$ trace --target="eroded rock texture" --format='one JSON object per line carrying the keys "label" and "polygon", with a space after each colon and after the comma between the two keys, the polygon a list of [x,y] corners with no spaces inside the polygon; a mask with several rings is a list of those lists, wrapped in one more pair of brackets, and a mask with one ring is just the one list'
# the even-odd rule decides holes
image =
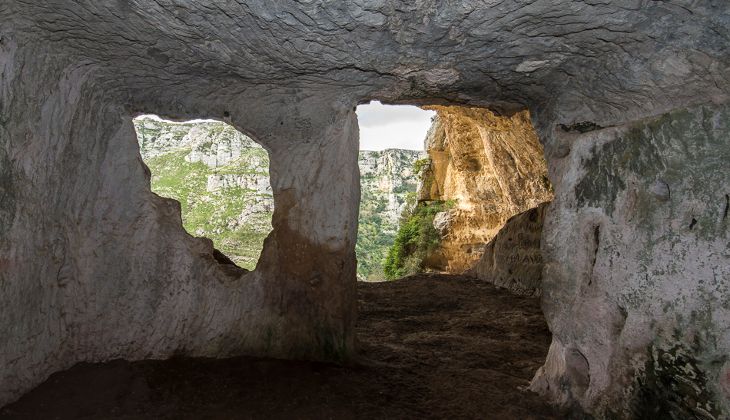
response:
{"label": "eroded rock texture", "polygon": [[546,202],[525,212],[521,213],[510,218],[491,241],[486,245],[484,253],[477,263],[469,270],[469,274],[521,295],[540,295],[542,288],[542,273],[544,265],[541,250],[541,239],[545,214],[549,203]]}
{"label": "eroded rock texture", "polygon": [[509,218],[553,198],[542,147],[533,128],[527,111],[517,113],[510,117],[497,115],[486,109],[438,106],[430,108],[437,111],[437,117],[425,141],[430,163],[425,171],[418,198],[422,201],[448,201],[451,208],[435,217],[434,224],[441,236],[439,248],[424,261],[426,268],[459,273],[471,268],[482,256],[486,243],[490,241]]}
{"label": "eroded rock texture", "polygon": [[554,336],[547,362],[533,381],[533,387],[563,401],[577,401],[599,413],[652,418],[719,418],[727,411],[730,345],[729,316],[730,259],[728,207],[730,147],[730,105],[692,107],[627,125],[583,134],[564,133],[560,136],[571,143],[571,154],[554,162],[557,196],[547,217],[543,239],[545,259],[543,307]]}
{"label": "eroded rock texture", "polygon": [[[727,158],[727,103],[730,92],[730,10],[725,0],[588,2],[551,0],[536,2],[362,0],[342,2],[266,1],[7,0],[0,2],[0,333],[0,404],[12,400],[53,372],[83,360],[162,358],[175,354],[219,356],[242,353],[315,358],[344,358],[353,351],[355,264],[354,252],[358,196],[356,103],[376,98],[389,102],[483,106],[504,114],[529,109],[545,150],[556,197],[547,218],[543,249],[546,256],[543,297],[548,322],[555,336],[550,355],[534,386],[557,401],[574,404],[599,415],[655,407],[718,417],[728,414],[728,285]],[[240,278],[227,275],[214,260],[210,246],[183,233],[176,204],[151,194],[130,119],[142,112],[173,118],[209,117],[227,121],[266,147],[271,159],[271,183],[275,204],[273,227],[256,270]]]}

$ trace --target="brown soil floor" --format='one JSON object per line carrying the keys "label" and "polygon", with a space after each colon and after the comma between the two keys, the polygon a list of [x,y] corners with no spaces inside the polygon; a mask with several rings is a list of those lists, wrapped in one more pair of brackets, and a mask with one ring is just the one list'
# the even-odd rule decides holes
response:
{"label": "brown soil floor", "polygon": [[243,357],[223,360],[203,359],[180,359],[136,362],[116,361],[100,364],[81,364],[52,376],[17,402],[0,410],[0,419],[161,419],[458,419],[545,419],[562,417],[535,394],[523,390],[544,359],[550,342],[550,335],[536,299],[515,296],[479,281],[459,276],[420,275],[393,282],[360,284],[360,319],[358,329],[361,352],[359,364],[345,367],[331,364]]}

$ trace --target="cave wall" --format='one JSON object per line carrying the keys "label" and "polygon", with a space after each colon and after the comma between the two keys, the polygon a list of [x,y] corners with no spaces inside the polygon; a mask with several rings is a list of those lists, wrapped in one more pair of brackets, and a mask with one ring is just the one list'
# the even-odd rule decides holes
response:
{"label": "cave wall", "polygon": [[[228,116],[205,113],[241,128],[257,130],[265,119],[271,126],[261,138],[271,157],[271,179],[276,205],[272,234],[267,238],[256,271],[243,275],[215,262],[211,240],[192,237],[182,229],[179,204],[151,193],[148,172],[141,158],[129,110],[118,104],[119,99],[99,85],[103,81],[91,70],[70,61],[45,60],[36,72],[21,72],[21,68],[34,60],[35,51],[20,50],[11,44],[2,57],[2,179],[0,219],[0,336],[0,404],[11,401],[52,373],[67,368],[80,361],[135,360],[183,355],[218,357],[246,354],[315,359],[342,360],[350,356],[353,346],[355,266],[354,247],[359,186],[357,174],[357,126],[354,110],[322,95],[290,105],[279,122],[243,110],[241,102],[225,101]],[[271,106],[284,110],[281,98],[273,98]]]}
{"label": "cave wall", "polygon": [[557,141],[570,148],[568,155],[552,161],[553,178],[556,182],[556,198],[546,218],[543,236],[545,261],[543,306],[553,337],[547,361],[533,381],[532,388],[563,402],[577,402],[601,417],[636,418],[721,418],[727,411],[730,371],[730,300],[730,221],[728,215],[730,184],[730,104],[691,107],[622,126],[583,133],[560,131]]}
{"label": "cave wall", "polygon": [[542,148],[527,111],[518,112],[510,116],[500,116],[488,110],[479,108],[434,106],[426,108],[437,111],[437,116],[425,140],[425,146],[430,162],[424,171],[418,194],[419,201],[449,201],[449,209],[436,215],[433,225],[438,229],[441,238],[438,248],[424,259],[424,268],[455,273],[461,273],[473,267],[481,258],[487,243],[492,240],[508,219],[552,198],[552,188],[547,176],[547,167]]}
{"label": "cave wall", "polygon": [[[266,354],[275,356],[336,359],[353,352],[355,241],[358,196],[356,104],[372,99],[393,103],[457,105],[488,108],[504,116],[528,109],[543,146],[556,198],[545,216],[543,303],[555,341],[532,387],[558,402],[575,405],[601,416],[653,406],[645,401],[670,401],[656,410],[726,417],[729,390],[727,370],[727,228],[722,207],[728,181],[716,158],[727,152],[726,109],[730,96],[730,8],[725,0],[588,2],[584,1],[501,2],[373,0],[340,2],[228,1],[7,0],[0,2],[0,331],[0,405],[14,399],[53,373],[77,362],[193,355]],[[243,277],[231,277],[212,260],[210,244],[184,234],[176,205],[151,194],[145,169],[139,159],[130,118],[144,112],[174,119],[213,118],[227,121],[261,143],[269,151],[276,214],[257,269]]]}
{"label": "cave wall", "polygon": [[493,238],[486,244],[484,252],[479,260],[468,270],[467,274],[489,282],[499,287],[507,289],[516,294],[530,296],[539,296],[542,292],[542,274],[544,267],[544,263],[541,250],[541,240],[545,216],[550,202],[545,202],[536,207],[511,217]]}

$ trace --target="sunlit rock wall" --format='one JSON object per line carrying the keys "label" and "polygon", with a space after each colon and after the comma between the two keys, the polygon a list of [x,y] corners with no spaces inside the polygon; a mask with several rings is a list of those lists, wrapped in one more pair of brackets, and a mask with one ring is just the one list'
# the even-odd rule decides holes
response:
{"label": "sunlit rock wall", "polygon": [[541,146],[526,110],[510,116],[501,116],[484,109],[461,107],[429,107],[437,112],[437,117],[426,139],[426,148],[431,162],[425,171],[419,193],[419,201],[448,201],[450,209],[436,216],[434,223],[441,236],[440,247],[425,259],[426,268],[450,272],[462,272],[472,267],[481,257],[487,244],[510,217],[534,207],[552,198],[552,189],[547,176],[547,167]]}

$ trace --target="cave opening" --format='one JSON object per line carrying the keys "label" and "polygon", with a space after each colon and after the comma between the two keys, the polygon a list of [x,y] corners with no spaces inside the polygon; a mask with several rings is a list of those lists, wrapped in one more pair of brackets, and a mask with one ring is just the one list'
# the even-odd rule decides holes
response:
{"label": "cave opening", "polygon": [[386,273],[386,259],[394,244],[401,220],[416,205],[420,167],[420,163],[427,157],[423,143],[436,112],[409,105],[385,105],[377,101],[358,106],[356,111],[359,123],[360,141],[358,164],[361,190],[356,248],[358,280],[371,282],[384,281],[390,278]]}
{"label": "cave opening", "polygon": [[274,209],[274,202],[270,182],[268,152],[250,137],[228,124],[220,121],[202,119],[179,122],[165,120],[155,115],[141,115],[133,120],[141,155],[150,172],[150,188],[156,195],[179,201],[183,228],[192,236],[208,238],[213,241],[215,259],[222,264],[232,264],[249,271],[255,268],[262,251],[264,240],[272,230],[271,222]]}
{"label": "cave opening", "polygon": [[[408,155],[408,164],[393,165],[391,179],[399,177],[401,181],[389,185],[412,185],[401,204],[394,233],[380,231],[367,219],[379,209],[371,203],[372,170],[363,166],[361,153],[361,194],[358,247],[365,234],[388,241],[388,249],[380,256],[382,271],[375,280],[393,280],[376,283],[359,281],[360,324],[358,336],[363,352],[374,358],[387,359],[394,368],[418,370],[424,365],[431,367],[421,372],[433,383],[448,374],[451,386],[457,389],[489,388],[496,394],[502,392],[491,384],[499,382],[526,389],[546,358],[552,338],[540,302],[543,262],[541,250],[542,226],[547,207],[553,196],[543,149],[527,110],[505,115],[483,108],[449,105],[428,105],[417,108],[429,112],[426,130],[418,133],[420,149],[416,154]],[[372,124],[357,109],[360,126]],[[362,265],[365,248],[358,248],[358,264]]]}
{"label": "cave opening", "polygon": [[[390,154],[380,165],[371,163],[364,151],[360,151],[361,197],[357,254],[360,274],[366,264],[369,276],[358,275],[361,280],[393,280],[420,273],[468,274],[521,294],[539,295],[542,266],[540,239],[545,208],[553,196],[543,149],[535,131],[528,110],[504,115],[483,108],[435,105],[431,106],[397,106],[393,108],[405,108],[420,125],[404,126],[416,140],[411,140],[411,151],[394,157],[392,152],[406,152],[395,149],[384,150]],[[374,143],[369,132],[380,119],[391,123],[399,117],[389,113],[391,107],[376,102],[374,107],[367,105],[358,108],[362,144]],[[375,136],[375,144],[392,145],[395,141],[387,126]],[[388,195],[389,206],[377,201],[377,188]],[[373,237],[385,245],[373,252],[368,247]],[[381,223],[386,215],[390,223]]]}

